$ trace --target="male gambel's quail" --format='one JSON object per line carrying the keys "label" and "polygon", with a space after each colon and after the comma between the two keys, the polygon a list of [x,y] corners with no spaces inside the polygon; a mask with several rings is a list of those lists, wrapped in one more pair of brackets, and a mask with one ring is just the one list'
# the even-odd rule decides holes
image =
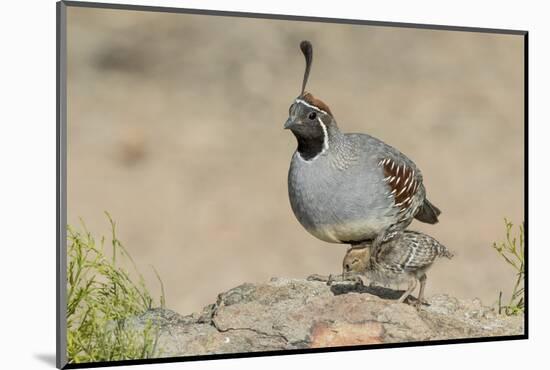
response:
{"label": "male gambel's quail", "polygon": [[368,280],[386,285],[408,282],[408,290],[397,301],[401,304],[414,290],[418,280],[421,284],[417,303],[424,303],[424,291],[427,279],[426,272],[433,263],[437,257],[453,258],[453,255],[443,245],[433,238],[423,233],[408,230],[401,232],[396,232],[393,238],[388,241],[376,246],[372,244],[362,248],[349,248],[343,260],[343,278],[349,277],[357,274],[365,276]]}
{"label": "male gambel's quail", "polygon": [[392,231],[405,229],[415,218],[423,222],[433,224],[438,222],[439,209],[431,204],[426,198],[421,172],[411,160],[394,148],[367,134],[345,134],[339,130],[331,110],[325,103],[305,91],[312,60],[312,44],[308,41],[302,41],[300,47],[306,59],[306,67],[300,96],[290,106],[288,119],[283,128],[291,130],[297,139],[298,145],[291,161],[288,177],[289,198],[293,212],[304,228],[314,236],[326,242],[354,244],[377,238],[382,241]]}

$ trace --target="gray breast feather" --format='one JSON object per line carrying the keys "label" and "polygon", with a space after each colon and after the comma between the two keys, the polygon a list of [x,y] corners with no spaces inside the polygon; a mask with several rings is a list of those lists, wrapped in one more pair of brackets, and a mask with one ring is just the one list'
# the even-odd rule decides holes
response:
{"label": "gray breast feather", "polygon": [[[374,165],[365,165],[365,161],[356,160],[343,171],[334,165],[334,158],[330,158],[331,154],[327,153],[315,159],[315,163],[308,163],[295,154],[291,163],[288,180],[289,196],[292,208],[299,221],[309,232],[323,240],[333,242],[369,239],[377,235],[380,230],[390,225],[395,216],[396,211],[392,206],[392,200],[385,195],[386,189],[383,185],[383,172]],[[372,162],[376,163],[373,157]]]}
{"label": "gray breast feather", "polygon": [[312,234],[322,240],[336,243],[371,239],[387,228],[400,222],[400,218],[406,217],[403,229],[412,221],[412,213],[423,200],[424,189],[420,186],[419,197],[414,198],[414,207],[410,207],[409,214],[398,214],[400,210],[390,194],[391,190],[384,178],[384,171],[380,164],[381,159],[389,158],[398,163],[407,165],[416,172],[421,185],[421,174],[412,161],[392,147],[375,138],[365,134],[346,134],[344,140],[310,161],[303,160],[297,152],[293,155],[288,177],[288,187],[291,206],[299,222]]}

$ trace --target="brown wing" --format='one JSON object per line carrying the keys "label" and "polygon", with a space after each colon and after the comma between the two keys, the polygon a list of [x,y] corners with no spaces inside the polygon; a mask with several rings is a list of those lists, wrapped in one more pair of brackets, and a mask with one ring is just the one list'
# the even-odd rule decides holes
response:
{"label": "brown wing", "polygon": [[384,243],[376,248],[371,258],[373,264],[382,267],[383,270],[389,271],[397,273],[403,272],[403,263],[405,262],[408,255],[408,248],[396,248],[396,240]]}
{"label": "brown wing", "polygon": [[443,246],[439,244],[436,240],[424,234],[413,231],[405,231],[398,234],[390,241],[381,245],[374,254],[376,262],[387,270],[394,272],[414,272],[430,266],[434,261],[437,256],[444,254],[439,251]]}
{"label": "brown wing", "polygon": [[398,162],[390,158],[386,158],[381,160],[378,164],[383,167],[384,175],[384,179],[391,189],[390,194],[394,199],[395,206],[401,208],[401,211],[404,211],[410,207],[414,196],[420,184],[420,182],[415,169],[402,162]]}

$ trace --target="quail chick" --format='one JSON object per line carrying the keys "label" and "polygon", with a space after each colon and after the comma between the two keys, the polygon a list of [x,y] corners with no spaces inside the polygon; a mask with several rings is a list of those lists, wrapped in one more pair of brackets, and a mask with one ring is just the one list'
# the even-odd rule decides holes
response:
{"label": "quail chick", "polygon": [[424,291],[426,283],[426,272],[438,257],[445,257],[450,259],[454,256],[446,247],[433,238],[423,233],[409,230],[395,233],[388,241],[380,244],[373,243],[361,248],[349,248],[343,260],[343,277],[361,275],[372,282],[376,282],[385,285],[393,284],[408,283],[408,289],[397,301],[401,303],[413,292],[418,282],[420,282],[420,289],[418,297],[418,303],[424,303]]}
{"label": "quail chick", "polygon": [[344,133],[339,129],[333,114],[325,103],[304,90],[307,82],[312,60],[312,45],[307,41],[303,41],[300,46],[307,62],[301,93],[290,106],[288,119],[283,128],[291,130],[297,140],[297,148],[292,157],[288,177],[288,190],[291,207],[300,224],[311,234],[321,240],[332,243],[357,244],[377,238],[383,241],[394,231],[405,230],[415,217],[422,222],[436,224],[441,211],[427,200],[421,172],[412,160],[393,147],[370,135],[357,133]]}

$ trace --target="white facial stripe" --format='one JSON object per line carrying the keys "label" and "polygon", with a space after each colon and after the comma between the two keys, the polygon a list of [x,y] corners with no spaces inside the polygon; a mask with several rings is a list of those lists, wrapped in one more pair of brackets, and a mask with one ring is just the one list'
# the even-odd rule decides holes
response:
{"label": "white facial stripe", "polygon": [[319,154],[321,154],[329,148],[328,137],[328,133],[327,128],[320,118],[318,116],[317,119],[319,122],[322,128],[324,135],[323,147],[323,151]]}
{"label": "white facial stripe", "polygon": [[324,111],[313,105],[312,105],[301,99],[296,99],[295,102],[301,104],[305,105],[306,106],[324,114],[328,114],[328,113]]}

